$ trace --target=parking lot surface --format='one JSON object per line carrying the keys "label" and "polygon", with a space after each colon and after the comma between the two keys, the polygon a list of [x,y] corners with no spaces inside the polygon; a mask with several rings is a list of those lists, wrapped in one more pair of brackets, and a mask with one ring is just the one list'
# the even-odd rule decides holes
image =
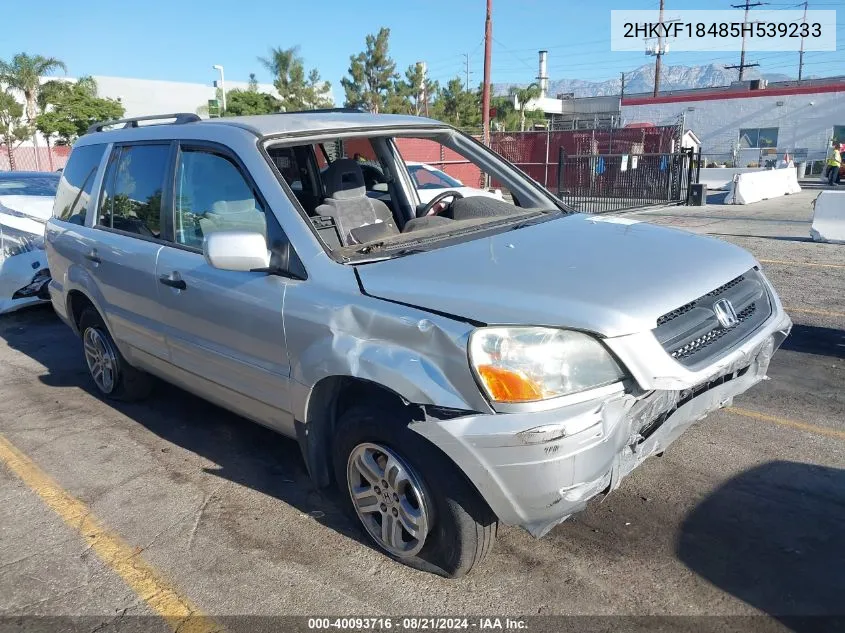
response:
{"label": "parking lot surface", "polygon": [[[238,615],[695,615],[768,615],[795,630],[803,630],[785,616],[845,614],[845,537],[845,247],[809,241],[812,190],[797,195],[744,207],[718,205],[654,209],[628,217],[713,235],[748,248],[760,259],[796,326],[770,367],[770,379],[688,431],[663,457],[650,459],[609,496],[537,541],[518,528],[503,527],[488,563],[466,578],[453,582],[395,564],[369,546],[361,529],[342,514],[332,492],[316,490],[307,475],[296,443],[162,383],[148,402],[128,405],[103,402],[93,393],[78,341],[48,306],[0,318],[0,545],[0,615],[85,615],[107,627],[133,615],[203,613],[218,617]],[[148,628],[177,628],[173,622],[152,618]]]}

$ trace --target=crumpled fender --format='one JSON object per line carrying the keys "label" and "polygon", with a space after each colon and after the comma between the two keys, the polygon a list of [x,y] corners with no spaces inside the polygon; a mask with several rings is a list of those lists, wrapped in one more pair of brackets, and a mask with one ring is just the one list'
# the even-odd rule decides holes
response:
{"label": "crumpled fender", "polygon": [[286,341],[292,366],[291,409],[296,419],[304,420],[310,393],[320,380],[333,376],[348,376],[371,381],[391,390],[407,401],[418,405],[434,404],[441,407],[488,412],[492,411],[475,382],[470,370],[467,355],[467,341],[473,325],[459,320],[359,294],[293,284],[286,291],[284,314]]}

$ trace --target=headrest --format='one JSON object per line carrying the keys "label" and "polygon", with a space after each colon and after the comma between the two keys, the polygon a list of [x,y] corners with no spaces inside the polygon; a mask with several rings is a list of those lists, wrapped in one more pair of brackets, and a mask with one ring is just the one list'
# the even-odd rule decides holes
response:
{"label": "headrest", "polygon": [[362,170],[356,161],[344,158],[336,160],[330,164],[323,175],[327,196],[336,199],[346,199],[366,196],[366,188]]}

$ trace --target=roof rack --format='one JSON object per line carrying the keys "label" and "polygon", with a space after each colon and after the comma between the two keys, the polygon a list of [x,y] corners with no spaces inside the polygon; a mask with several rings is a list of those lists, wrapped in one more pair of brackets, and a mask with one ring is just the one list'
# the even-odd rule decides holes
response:
{"label": "roof rack", "polygon": [[92,125],[88,128],[86,133],[103,132],[103,128],[123,124],[123,129],[130,128],[138,128],[138,121],[147,121],[158,120],[175,119],[172,124],[184,124],[202,120],[197,114],[191,113],[170,113],[172,114],[151,115],[99,122]]}
{"label": "roof rack", "polygon": [[321,113],[367,113],[366,111],[359,108],[349,107],[340,107],[336,108],[323,108],[307,110],[289,111],[282,112],[278,114],[298,114]]}

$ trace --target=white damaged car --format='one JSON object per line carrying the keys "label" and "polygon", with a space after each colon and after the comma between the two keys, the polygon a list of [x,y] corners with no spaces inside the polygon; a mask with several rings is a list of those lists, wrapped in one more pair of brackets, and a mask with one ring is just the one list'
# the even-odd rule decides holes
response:
{"label": "white damaged car", "polygon": [[26,306],[48,300],[47,284],[51,278],[44,249],[44,232],[47,219],[51,217],[54,200],[60,177],[59,173],[35,172],[0,172],[0,314],[13,311]]}

